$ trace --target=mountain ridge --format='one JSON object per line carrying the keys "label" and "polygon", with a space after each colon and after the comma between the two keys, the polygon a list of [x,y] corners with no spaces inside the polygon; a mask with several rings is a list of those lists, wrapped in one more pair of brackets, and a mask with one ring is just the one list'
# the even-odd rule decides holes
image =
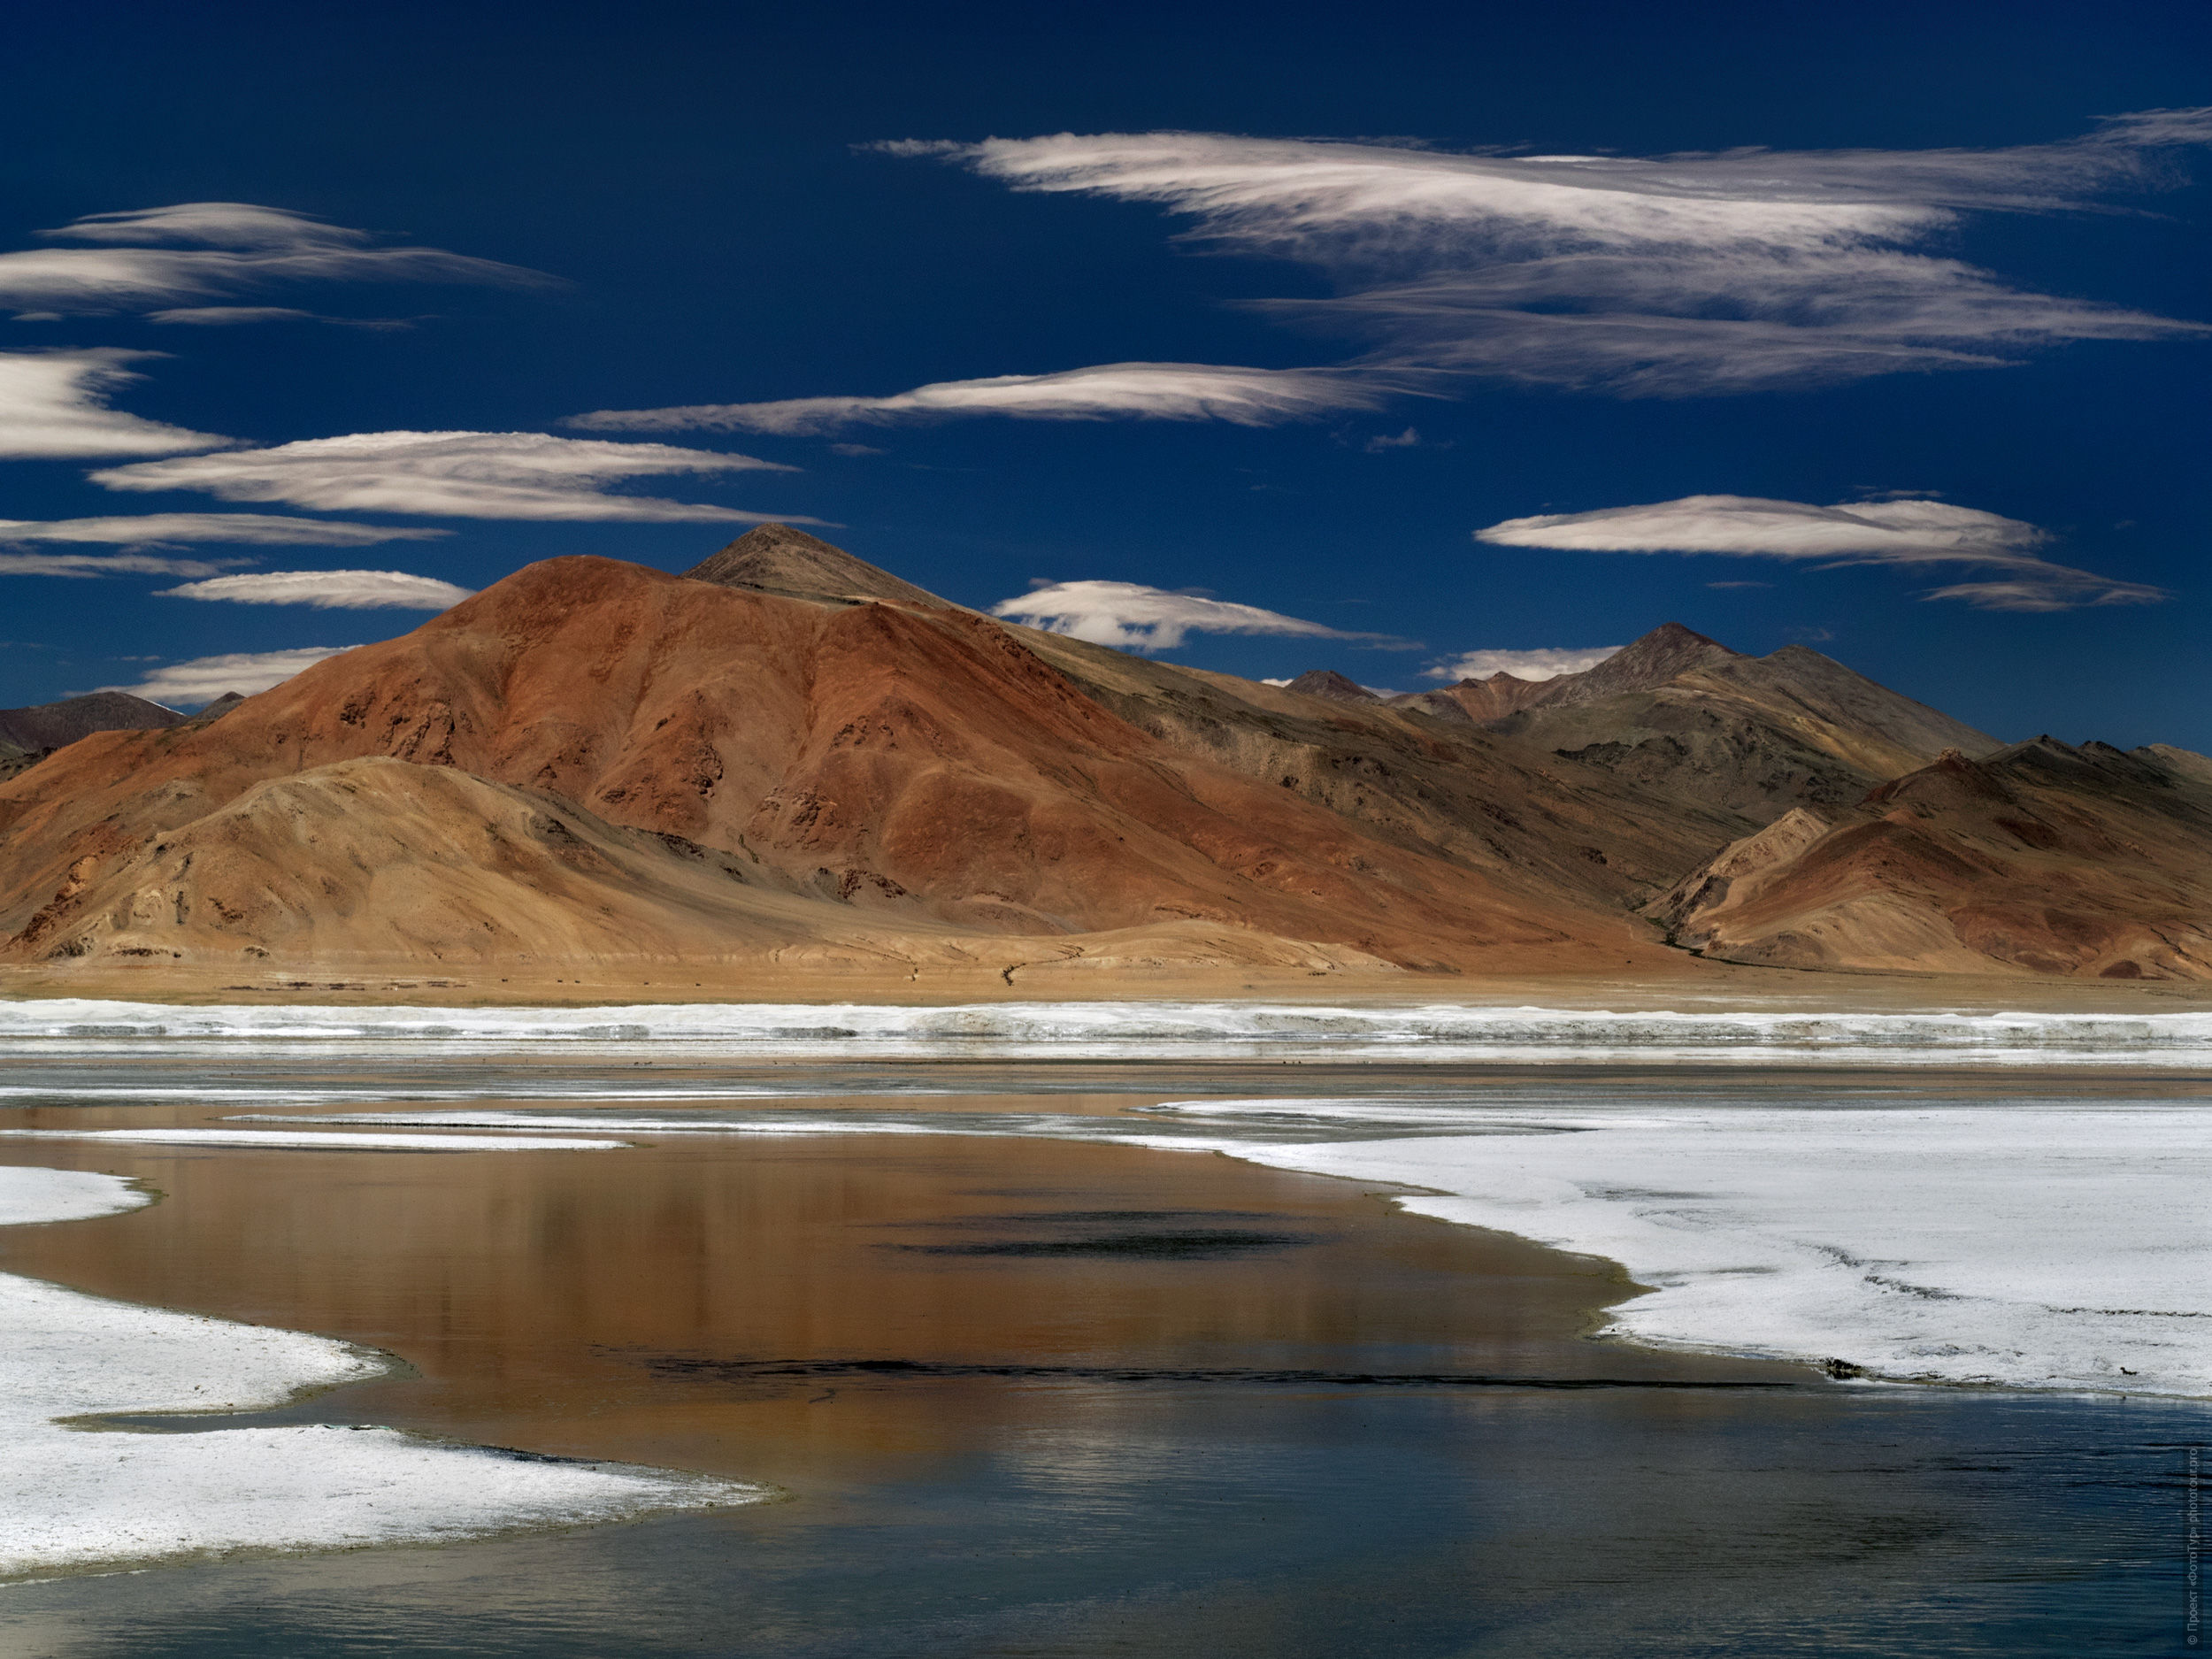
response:
{"label": "mountain ridge", "polygon": [[610,559],[564,557],[528,566],[399,638],[334,656],[270,691],[152,729],[93,732],[0,784],[0,961],[51,974],[160,973],[414,972],[810,974],[1005,988],[1020,974],[1679,975],[1766,968],[2212,979],[2212,761],[2181,750],[1998,742],[1801,646],[1754,658],[1670,623],[1546,699],[1485,722],[1445,692],[1384,699],[1324,670],[1279,687],[1124,653],[955,606],[789,526],[763,526],[682,576]]}

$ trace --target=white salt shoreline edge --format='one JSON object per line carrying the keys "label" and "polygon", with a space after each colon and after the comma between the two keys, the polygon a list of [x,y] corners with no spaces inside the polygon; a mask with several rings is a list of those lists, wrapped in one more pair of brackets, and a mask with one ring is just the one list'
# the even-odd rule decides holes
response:
{"label": "white salt shoreline edge", "polygon": [[[313,1425],[144,1432],[65,1426],[68,1421],[115,1415],[249,1411],[275,1408],[299,1395],[385,1374],[385,1357],[330,1339],[113,1302],[10,1274],[0,1277],[0,1580],[260,1552],[450,1541],[519,1529],[622,1520],[657,1511],[734,1506],[773,1496],[766,1488],[679,1472],[625,1465],[542,1460],[426,1440],[390,1429]],[[0,1225],[73,1220],[125,1212],[150,1201],[119,1178],[87,1172],[0,1166]]]}
{"label": "white salt shoreline edge", "polygon": [[514,1150],[583,1151],[623,1149],[630,1143],[611,1139],[563,1138],[543,1135],[491,1135],[273,1130],[236,1130],[225,1127],[173,1126],[144,1129],[0,1129],[0,1140],[45,1140],[245,1149],[267,1148],[336,1151],[385,1151],[415,1153],[455,1153]]}
{"label": "white salt shoreline edge", "polygon": [[97,1000],[0,998],[0,1053],[154,1056],[245,1044],[259,1054],[479,1054],[555,1043],[579,1054],[652,1046],[675,1058],[1102,1060],[1225,1060],[1386,1061],[1394,1064],[1709,1064],[1740,1065],[2196,1066],[2212,1060],[2212,1011],[2112,1014],[1930,1009],[1909,1013],[1752,1008],[1644,1012],[1412,1002],[1351,1006],[1222,1002],[1017,1002],[940,1007],[856,1004],[647,1004],[569,1008],[518,1007],[168,1005]]}

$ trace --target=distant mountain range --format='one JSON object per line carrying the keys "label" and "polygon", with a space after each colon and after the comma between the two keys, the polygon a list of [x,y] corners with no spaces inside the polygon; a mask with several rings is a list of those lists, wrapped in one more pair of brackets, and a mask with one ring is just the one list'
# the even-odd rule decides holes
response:
{"label": "distant mountain range", "polygon": [[0,961],[69,970],[178,964],[257,973],[414,972],[673,976],[680,967],[904,977],[983,972],[1008,985],[1064,985],[1087,972],[1214,966],[1315,972],[1661,973],[1707,958],[1794,968],[2212,979],[2212,761],[2176,749],[2001,743],[1801,646],[1752,658],[1671,623],[1583,673],[1534,682],[1503,676],[1387,699],[1321,669],[1279,687],[1146,659],[1002,622],[948,603],[797,530],[766,525],[680,577],[602,558],[563,557],[528,567],[400,639],[339,655],[210,720],[119,717],[0,785]]}

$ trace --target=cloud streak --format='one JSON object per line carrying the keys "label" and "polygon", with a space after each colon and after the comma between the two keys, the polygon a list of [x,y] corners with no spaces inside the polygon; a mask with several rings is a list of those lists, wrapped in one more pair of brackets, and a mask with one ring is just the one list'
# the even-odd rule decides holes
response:
{"label": "cloud streak", "polygon": [[227,326],[275,322],[303,321],[380,331],[405,330],[414,326],[409,319],[390,318],[347,318],[281,306],[219,305],[167,309],[146,313],[145,320],[155,324],[205,326]]}
{"label": "cloud streak", "polygon": [[1222,421],[1249,426],[1271,426],[1339,411],[1379,407],[1394,389],[1379,378],[1326,370],[1276,370],[1194,364],[1131,362],[1058,372],[933,383],[887,396],[824,396],[755,403],[596,411],[570,418],[561,424],[575,428],[614,431],[737,430],[792,435],[826,434],[856,426],[916,424],[975,416],[1063,420],[1133,419]]}
{"label": "cloud streak", "polygon": [[247,545],[358,547],[397,541],[430,541],[449,536],[450,531],[425,527],[396,527],[249,513],[154,513],[43,521],[0,519],[0,545],[34,543],[98,543],[128,546],[207,543]]}
{"label": "cloud streak", "polygon": [[1509,519],[1475,533],[1478,541],[1494,546],[1592,552],[1712,554],[1816,562],[1822,568],[1871,564],[1916,567],[1970,565],[2002,572],[1996,580],[1954,584],[1932,589],[1924,597],[1960,600],[1984,609],[2043,611],[2161,602],[2171,595],[2162,588],[2123,581],[2047,561],[2035,550],[2051,541],[2050,534],[2032,524],[1938,501],[1910,498],[1825,505],[1714,494],[1646,505]]}
{"label": "cloud streak", "polygon": [[183,577],[211,577],[245,561],[191,559],[140,553],[105,554],[24,553],[0,550],[0,575],[92,579],[124,574],[146,574]]}
{"label": "cloud streak", "polygon": [[1424,678],[1455,682],[1465,680],[1485,680],[1502,672],[1532,682],[1588,671],[1623,648],[1615,646],[1598,648],[1541,648],[1514,649],[1478,649],[1437,662],[1423,671]]}
{"label": "cloud streak", "polygon": [[472,596],[474,591],[439,580],[390,571],[336,570],[307,572],[274,572],[219,576],[160,591],[159,595],[209,602],[303,605],[319,609],[371,610],[384,609],[442,611]]}
{"label": "cloud streak", "polygon": [[2074,141],[2003,149],[1786,152],[1753,150],[1647,157],[1469,154],[1368,143],[1257,139],[1203,133],[1118,134],[885,146],[894,153],[937,156],[1018,189],[1152,203],[1194,221],[1185,239],[1213,249],[1295,260],[1328,273],[1340,292],[1318,299],[1258,303],[1277,318],[1371,342],[1361,366],[1386,373],[1479,375],[1640,396],[1729,393],[1833,382],[1901,371],[2001,366],[2039,349],[2082,340],[2152,340],[2212,334],[2208,325],[2029,291],[1941,251],[1969,213],[2056,213],[2177,182],[2176,156],[2212,141],[2212,109],[2123,116]]}
{"label": "cloud streak", "polygon": [[256,653],[235,653],[185,660],[155,670],[135,684],[103,687],[99,689],[125,692],[173,707],[197,707],[231,692],[250,695],[280,683],[319,662],[351,649],[317,647]]}
{"label": "cloud streak", "polygon": [[208,449],[229,444],[233,440],[153,421],[108,407],[110,396],[144,377],[123,365],[162,354],[117,349],[89,349],[0,352],[0,458],[107,458]]}
{"label": "cloud streak", "polygon": [[39,235],[49,243],[80,243],[0,253],[0,303],[43,313],[88,314],[151,309],[173,311],[299,282],[427,282],[514,287],[551,285],[556,280],[536,272],[428,247],[383,245],[369,232],[333,225],[311,216],[250,204],[200,203],[88,216]]}
{"label": "cloud streak", "polygon": [[399,431],[301,441],[269,448],[132,465],[94,472],[93,480],[119,492],[196,491],[227,501],[282,503],[321,511],[368,511],[489,519],[572,521],[823,523],[817,518],[612,493],[610,487],[640,478],[795,469],[748,457],[657,444],[565,439],[544,434]]}
{"label": "cloud streak", "polygon": [[1386,635],[1345,632],[1253,606],[1123,581],[1081,580],[1048,584],[990,607],[993,615],[1096,644],[1142,653],[1179,648],[1191,634],[1270,635],[1353,641],[1394,647],[1403,643]]}

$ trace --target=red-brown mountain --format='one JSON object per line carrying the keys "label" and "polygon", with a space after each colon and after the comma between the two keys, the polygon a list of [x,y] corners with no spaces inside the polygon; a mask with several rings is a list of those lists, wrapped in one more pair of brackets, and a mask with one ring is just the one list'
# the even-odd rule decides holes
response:
{"label": "red-brown mountain", "polygon": [[[1928,839],[1978,833],[1967,806],[1912,782],[1988,741],[1809,651],[1745,658],[1682,628],[1663,628],[1546,699],[1489,726],[1317,687],[1319,695],[1175,666],[1005,624],[938,599],[799,531],[764,526],[681,577],[599,558],[534,565],[402,638],[335,657],[209,723],[85,736],[0,788],[0,960],[65,976],[131,968],[245,977],[398,972],[783,985],[795,973],[1033,985],[1102,970],[1440,971],[1503,974],[1696,972],[1690,951],[1778,963],[1764,910],[1710,928],[1719,853],[1739,910],[1790,883],[1751,877],[1785,856],[1757,839],[1772,826],[1793,859],[1854,812],[1880,820],[1909,797]],[[2035,813],[2131,814],[2115,837],[2145,872],[2103,893],[2116,933],[2087,955],[2020,946],[2019,910],[2098,842],[2078,826],[2039,856],[1984,868],[1970,902],[1916,894],[1949,928],[1833,957],[1838,965],[2195,975],[2193,946],[2153,946],[2205,911],[2196,808],[2137,823],[2167,763],[2137,758],[2118,782],[2096,767],[2040,782]]]}

